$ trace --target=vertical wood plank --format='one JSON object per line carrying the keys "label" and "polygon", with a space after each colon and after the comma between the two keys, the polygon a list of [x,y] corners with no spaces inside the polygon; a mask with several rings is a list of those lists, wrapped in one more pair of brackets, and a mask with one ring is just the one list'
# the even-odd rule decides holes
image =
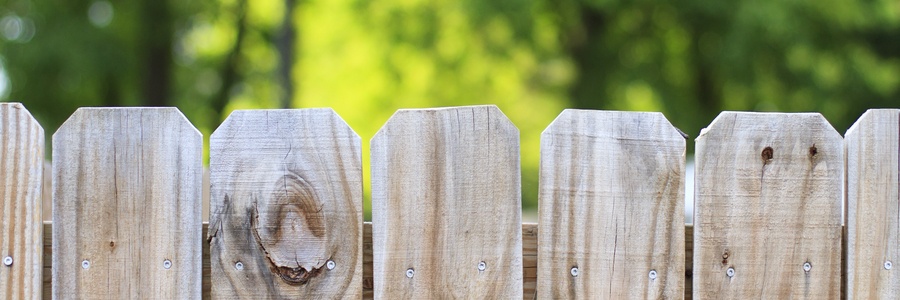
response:
{"label": "vertical wood plank", "polygon": [[760,113],[722,112],[696,139],[694,279],[694,299],[836,299],[840,297],[841,273],[841,199],[843,164],[842,138],[819,113]]}
{"label": "vertical wood plank", "polygon": [[44,133],[42,128],[21,103],[0,103],[0,170],[0,245],[0,299],[41,299],[42,259],[42,179],[44,144]]}
{"label": "vertical wood plank", "polygon": [[372,179],[374,299],[475,298],[508,299],[523,298],[521,203],[518,131],[496,106],[474,106],[464,107],[397,111],[375,136],[371,142]]}
{"label": "vertical wood plank", "polygon": [[143,299],[147,298],[170,299],[199,299],[201,295],[201,204],[202,140],[200,134],[176,108],[80,108],[53,135],[53,258],[53,299]]}
{"label": "vertical wood plank", "polygon": [[542,134],[541,145],[540,219],[537,299],[675,299],[683,297],[684,271],[684,200],[685,138],[659,113],[571,110],[564,110]]}
{"label": "vertical wood plank", "polygon": [[848,299],[893,299],[900,298],[900,275],[896,274],[900,269],[900,248],[900,219],[900,194],[897,189],[900,185],[900,157],[900,109],[878,109],[867,111],[847,132],[845,137],[847,178],[847,267],[846,274]]}
{"label": "vertical wood plank", "polygon": [[299,109],[293,110],[234,111],[212,136],[210,142],[211,222],[209,234],[211,268],[212,297],[216,299],[313,299],[360,298],[362,294],[362,176],[360,139],[332,109]]}

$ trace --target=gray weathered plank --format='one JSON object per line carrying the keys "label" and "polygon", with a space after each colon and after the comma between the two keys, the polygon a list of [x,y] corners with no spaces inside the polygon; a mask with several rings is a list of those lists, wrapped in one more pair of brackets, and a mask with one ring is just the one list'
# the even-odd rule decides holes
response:
{"label": "gray weathered plank", "polygon": [[298,109],[294,110],[268,110],[234,111],[210,138],[211,217],[209,236],[211,269],[212,297],[216,299],[251,299],[360,298],[362,293],[362,172],[360,139],[332,109]]}
{"label": "gray weathered plank", "polygon": [[693,286],[695,299],[836,299],[840,296],[841,274],[841,200],[843,163],[842,138],[819,113],[757,113],[723,112],[701,133],[696,142],[695,232]]}
{"label": "gray weathered plank", "polygon": [[44,133],[42,128],[21,103],[0,103],[0,160],[0,225],[0,299],[37,299],[41,298],[42,258],[42,211],[41,207],[43,158],[44,148]]}
{"label": "gray weathered plank", "polygon": [[374,137],[371,144],[372,182],[374,297],[378,299],[468,298],[514,299],[523,296],[521,204],[518,131],[496,106],[492,106],[464,107],[397,111]]}
{"label": "gray weathered plank", "polygon": [[685,138],[659,113],[576,110],[564,110],[542,134],[541,143],[540,209],[537,299],[579,298],[588,299],[673,299],[683,297],[684,271],[684,202]]}
{"label": "gray weathered plank", "polygon": [[80,108],[53,135],[53,254],[52,261],[53,299],[177,299],[199,299],[201,295],[201,208],[202,140],[200,134],[176,108]]}
{"label": "gray weathered plank", "polygon": [[900,271],[900,265],[892,266],[900,261],[900,219],[900,194],[897,189],[900,185],[900,156],[900,109],[880,109],[867,111],[847,132],[845,139],[847,177],[847,267],[846,273],[848,299],[900,299],[900,276],[894,273]]}

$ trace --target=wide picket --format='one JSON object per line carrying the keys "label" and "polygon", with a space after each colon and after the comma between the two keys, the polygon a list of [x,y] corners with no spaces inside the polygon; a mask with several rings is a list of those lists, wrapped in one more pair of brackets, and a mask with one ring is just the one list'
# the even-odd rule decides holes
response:
{"label": "wide picket", "polygon": [[374,299],[473,298],[512,299],[523,297],[522,240],[519,147],[518,131],[495,105],[397,111],[371,141]]}
{"label": "wide picket", "polygon": [[693,293],[694,299],[834,299],[840,298],[841,274],[841,200],[843,164],[842,138],[819,113],[757,113],[723,112],[696,138],[696,154]]}
{"label": "wide picket", "polygon": [[210,138],[211,213],[209,234],[212,293],[214,299],[359,299],[362,294],[362,237],[363,233],[361,140],[332,109],[299,109],[295,110],[258,110],[233,112]]}
{"label": "wide picket", "polygon": [[537,299],[675,299],[683,297],[684,271],[684,200],[685,138],[659,113],[576,110],[564,110],[542,134],[539,203],[540,207]]}
{"label": "wide picket", "polygon": [[53,135],[53,217],[52,298],[57,299],[199,299],[201,295],[201,205],[202,139],[200,134],[176,108],[80,108]]}
{"label": "wide picket", "polygon": [[21,103],[0,103],[0,160],[0,225],[0,299],[41,299],[42,259],[42,176],[44,149],[44,130]]}
{"label": "wide picket", "polygon": [[846,262],[847,295],[848,299],[900,299],[900,278],[893,269],[893,264],[900,261],[900,191],[900,130],[900,109],[877,109],[867,111],[847,132],[845,136],[847,178],[847,216],[846,229],[847,235]]}

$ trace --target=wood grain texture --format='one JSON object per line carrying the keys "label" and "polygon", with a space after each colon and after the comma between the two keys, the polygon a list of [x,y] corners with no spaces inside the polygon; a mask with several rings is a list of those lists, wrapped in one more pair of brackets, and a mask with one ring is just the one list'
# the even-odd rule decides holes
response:
{"label": "wood grain texture", "polygon": [[[564,110],[545,131],[541,139],[540,207],[537,299],[673,299],[683,297],[684,271],[684,202],[685,138],[659,113],[576,110]],[[572,268],[578,268],[577,276],[571,275]]]}
{"label": "wood grain texture", "polygon": [[80,108],[53,135],[53,243],[53,299],[198,299],[201,295],[201,204],[202,142],[201,135],[176,108]]}
{"label": "wood grain texture", "polygon": [[[518,131],[496,106],[464,107],[397,111],[371,141],[374,299],[481,298],[506,299],[523,298],[521,204]],[[485,265],[484,271],[477,268],[482,261]],[[414,271],[412,278],[407,277],[407,270]]]}
{"label": "wood grain texture", "polygon": [[[268,110],[234,111],[211,137],[210,146],[211,216],[209,238],[211,261],[212,299],[360,298],[362,293],[362,172],[360,139],[332,109],[300,109],[296,110]],[[335,263],[333,270],[327,267],[328,260]]]}
{"label": "wood grain texture", "polygon": [[[758,113],[722,112],[696,140],[696,155],[693,286],[695,299],[836,299],[840,297],[841,275],[841,199],[843,164],[842,138],[819,113]],[[728,268],[734,268],[733,276],[728,276]],[[804,270],[804,263],[809,263],[809,271]]]}
{"label": "wood grain texture", "polygon": [[[900,194],[897,189],[900,185],[900,156],[900,109],[879,109],[867,111],[847,132],[845,139],[847,170],[847,224],[847,267],[846,271],[848,299],[900,299],[900,251]],[[891,265],[889,270],[886,265],[889,261]]]}
{"label": "wood grain texture", "polygon": [[[44,133],[42,128],[21,103],[0,103],[0,202],[0,268],[0,299],[37,299],[41,298],[42,222],[42,178],[44,147]],[[8,264],[3,260],[8,258],[12,261]]]}

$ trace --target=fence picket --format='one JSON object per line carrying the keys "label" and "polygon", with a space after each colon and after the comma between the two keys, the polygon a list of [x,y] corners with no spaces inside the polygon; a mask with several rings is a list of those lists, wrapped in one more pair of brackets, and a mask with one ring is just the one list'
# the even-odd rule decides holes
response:
{"label": "fence picket", "polygon": [[845,272],[847,280],[847,299],[895,299],[900,297],[900,276],[892,275],[895,263],[900,263],[900,217],[900,194],[898,190],[900,179],[900,121],[900,109],[879,109],[867,111],[847,132],[845,137],[847,178],[847,241],[846,254],[847,268]]}
{"label": "fence picket", "polygon": [[684,202],[685,138],[659,113],[574,110],[564,110],[542,134],[541,147],[540,217],[537,299],[581,298],[612,299],[674,299],[683,297],[684,271]]}
{"label": "fence picket", "polygon": [[466,107],[413,110],[401,110],[395,113],[371,141],[374,293],[375,299],[472,298],[512,299],[523,297],[521,201],[518,131],[496,106],[474,106]]}
{"label": "fence picket", "polygon": [[841,274],[841,195],[843,164],[842,138],[821,115],[816,113],[756,113],[722,112],[696,140],[696,176],[694,234],[694,299],[835,299],[840,296]]}
{"label": "fence picket", "polygon": [[52,295],[54,299],[137,299],[148,298],[171,299],[199,299],[201,295],[201,206],[202,138],[198,132],[176,108],[80,108],[53,135],[53,220]]}
{"label": "fence picket", "polygon": [[332,109],[300,109],[296,110],[258,110],[233,112],[210,138],[211,211],[209,236],[212,285],[212,297],[219,299],[360,298],[362,294],[362,172],[360,139]]}
{"label": "fence picket", "polygon": [[42,259],[42,219],[41,198],[44,143],[44,133],[42,128],[21,103],[0,103],[0,180],[0,242],[0,299],[41,299]]}

